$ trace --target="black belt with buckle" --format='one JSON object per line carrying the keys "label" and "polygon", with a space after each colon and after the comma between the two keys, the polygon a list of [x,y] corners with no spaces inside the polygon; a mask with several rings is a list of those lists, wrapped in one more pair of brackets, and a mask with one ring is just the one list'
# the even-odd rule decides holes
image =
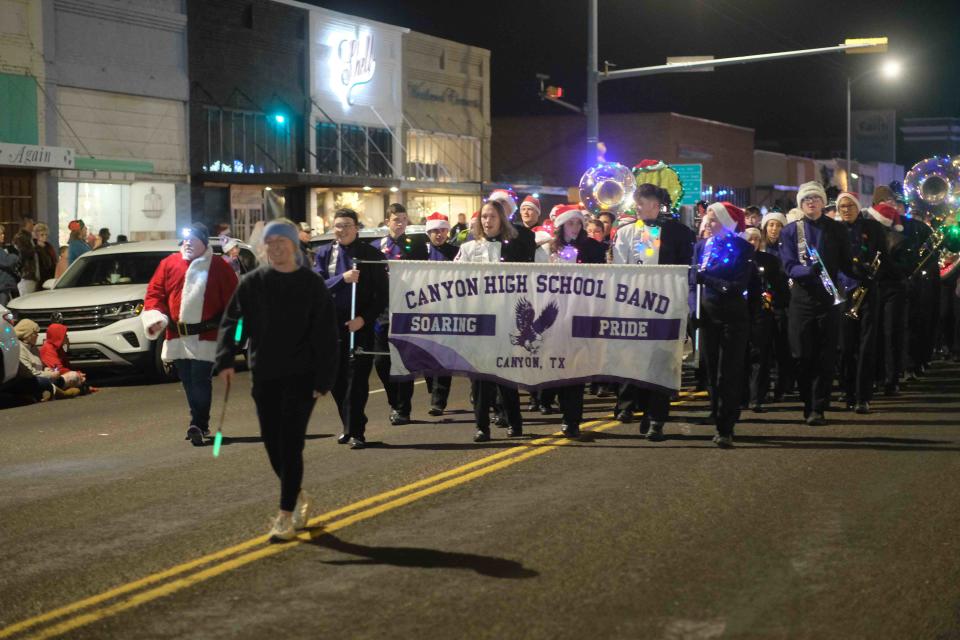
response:
{"label": "black belt with buckle", "polygon": [[177,322],[173,325],[174,329],[178,336],[183,337],[192,335],[196,335],[219,328],[220,322],[220,317],[216,317],[199,323],[187,324],[181,322]]}

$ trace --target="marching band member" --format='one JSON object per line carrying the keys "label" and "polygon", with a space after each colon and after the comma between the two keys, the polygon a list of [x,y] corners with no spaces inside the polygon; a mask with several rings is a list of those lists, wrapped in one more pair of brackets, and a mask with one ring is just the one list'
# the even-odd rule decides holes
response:
{"label": "marching band member", "polygon": [[[790,294],[789,289],[789,280],[783,273],[788,286],[780,300],[774,305],[775,333],[773,339],[773,346],[776,358],[777,374],[773,398],[774,402],[780,402],[785,394],[792,391],[795,383],[795,362],[790,349],[787,314]],[[761,220],[761,231],[763,235],[761,246],[763,252],[774,255],[778,260],[782,269],[783,262],[780,250],[780,237],[783,229],[788,222],[786,217],[780,211],[769,211]]]}
{"label": "marching band member", "polygon": [[521,224],[528,229],[534,230],[539,225],[541,213],[540,203],[538,199],[532,196],[526,196],[519,207],[519,215]]}
{"label": "marching band member", "polygon": [[[447,243],[450,230],[448,217],[438,212],[429,215],[426,221],[426,230],[429,241],[424,247],[426,255],[413,256],[413,259],[423,259],[431,261],[452,261],[458,252],[457,247]],[[446,407],[450,391],[452,378],[449,376],[425,377],[428,391],[431,395],[431,407],[428,413],[432,416],[438,416],[442,415]]]}
{"label": "marching band member", "polygon": [[[518,242],[519,232],[508,220],[503,204],[498,199],[490,199],[483,206],[472,227],[473,239],[463,244],[454,260],[458,262],[492,264],[503,262],[533,262],[535,250],[525,243]],[[489,412],[499,390],[507,417],[509,438],[523,436],[522,421],[518,390],[514,387],[474,379],[472,386],[477,431],[474,437],[474,442],[484,442],[490,440],[489,421]]]}
{"label": "marching band member", "polygon": [[804,217],[787,225],[781,235],[781,253],[786,274],[794,281],[789,308],[789,324],[791,348],[798,363],[797,373],[806,424],[811,426],[826,425],[824,413],[829,407],[830,393],[834,377],[841,317],[841,307],[835,303],[838,298],[835,288],[839,271],[850,274],[851,266],[850,246],[846,232],[842,224],[822,215],[827,198],[824,189],[818,182],[812,181],[800,186],[796,199]]}
{"label": "marching band member", "polygon": [[[869,403],[872,398],[876,364],[877,331],[880,322],[877,313],[877,289],[875,269],[886,260],[886,234],[880,223],[869,217],[862,216],[860,202],[854,194],[845,192],[837,196],[837,211],[848,234],[852,258],[851,266],[856,280],[841,273],[839,283],[848,293],[848,311],[844,316],[842,324],[841,385],[844,391],[846,407],[862,414],[869,413]],[[863,298],[858,308],[853,308],[856,303],[851,296],[859,289]]]}
{"label": "marching band member", "polygon": [[[337,443],[348,444],[354,449],[365,448],[365,427],[367,420],[364,412],[368,396],[370,372],[374,362],[367,356],[354,357],[350,350],[350,333],[354,333],[355,345],[367,349],[372,347],[374,323],[388,304],[386,273],[382,266],[374,264],[360,264],[355,268],[352,261],[383,261],[383,254],[372,246],[358,239],[359,229],[358,216],[352,209],[339,209],[334,215],[334,242],[319,248],[315,257],[314,270],[323,277],[327,288],[333,296],[339,330],[340,354],[340,365],[332,391],[343,426],[343,432]],[[351,317],[352,287],[356,283],[356,317]]]}
{"label": "marching band member", "polygon": [[742,382],[750,322],[750,300],[758,300],[759,286],[754,261],[754,247],[736,233],[744,230],[744,211],[728,202],[710,204],[705,217],[712,237],[699,241],[695,247],[689,279],[690,285],[691,308],[695,310],[698,284],[701,290],[699,326],[701,330],[702,356],[707,371],[711,413],[714,417],[717,433],[713,441],[723,449],[733,446],[734,427],[740,416]]}
{"label": "marching band member", "polygon": [[[691,230],[675,220],[657,220],[662,208],[671,206],[666,191],[652,184],[645,183],[638,186],[634,193],[634,199],[637,206],[637,220],[617,228],[613,251],[613,264],[650,265],[689,265],[695,238]],[[640,433],[652,441],[663,440],[663,428],[669,414],[669,395],[631,385],[622,385],[617,404],[617,419],[625,423],[632,422],[635,409],[642,409],[644,414],[640,424]]]}
{"label": "marching band member", "polygon": [[[584,227],[584,212],[578,207],[570,207],[554,218],[554,237],[549,246],[549,262],[554,263],[595,264],[606,264],[606,257],[603,245],[588,236]],[[577,438],[580,434],[579,426],[582,420],[584,388],[583,383],[557,388],[562,418],[562,433],[569,438]]]}
{"label": "marching band member", "polygon": [[[408,222],[408,216],[405,208],[399,203],[389,204],[387,225],[389,232],[386,236],[374,242],[387,261],[410,259],[417,253],[424,254],[425,246],[413,242],[405,233]],[[412,406],[413,380],[392,380],[390,376],[390,355],[378,355],[373,358],[378,377],[384,385],[391,410],[389,420],[391,424],[397,426],[409,423]],[[383,353],[389,351],[389,309],[384,309],[374,328],[374,351]]]}
{"label": "marching band member", "polygon": [[913,260],[909,245],[904,239],[897,209],[881,200],[865,210],[867,215],[881,224],[885,231],[885,253],[889,260],[882,260],[878,276],[877,316],[880,327],[878,331],[878,344],[876,375],[882,377],[884,395],[889,396],[899,395],[899,380],[903,370],[903,357],[905,334],[907,278],[912,270]]}
{"label": "marching band member", "polygon": [[777,322],[776,317],[777,312],[785,310],[789,299],[789,287],[781,262],[775,254],[762,251],[762,234],[760,229],[752,227],[745,230],[744,237],[754,248],[754,260],[761,289],[759,304],[750,328],[749,343],[749,358],[747,367],[750,407],[754,412],[762,413],[769,389],[770,371],[776,350],[775,343]]}

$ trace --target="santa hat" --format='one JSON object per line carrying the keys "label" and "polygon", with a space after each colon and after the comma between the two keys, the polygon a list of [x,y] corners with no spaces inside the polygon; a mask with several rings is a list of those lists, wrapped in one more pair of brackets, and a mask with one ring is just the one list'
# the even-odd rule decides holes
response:
{"label": "santa hat", "polygon": [[740,232],[744,230],[745,211],[728,202],[715,202],[708,207],[707,211],[713,213],[716,217],[719,223],[726,229],[733,232]]}
{"label": "santa hat", "polygon": [[862,210],[862,206],[857,196],[852,193],[848,192],[841,192],[836,199],[836,204],[838,209],[841,198],[847,198],[853,201],[856,206],[858,211]]}
{"label": "santa hat", "polygon": [[520,206],[521,210],[525,206],[529,206],[535,209],[539,217],[541,213],[540,201],[536,198],[529,195],[525,197]]}
{"label": "santa hat", "polygon": [[583,210],[577,205],[557,205],[551,210],[550,217],[555,228],[561,226],[565,223],[575,218],[579,218],[582,224],[584,220]]}
{"label": "santa hat", "polygon": [[535,239],[537,244],[540,245],[550,241],[553,237],[555,228],[553,222],[547,219],[543,224],[532,229],[535,234]]}
{"label": "santa hat", "polygon": [[902,231],[903,229],[899,222],[899,213],[895,207],[881,203],[867,209],[868,214],[875,220],[879,222],[887,228],[891,228],[897,231]]}
{"label": "santa hat", "polygon": [[827,195],[822,185],[814,180],[800,185],[796,198],[798,206],[801,204],[804,198],[814,196],[820,197],[825,205],[827,202]]}
{"label": "santa hat", "polygon": [[517,210],[517,203],[516,199],[509,191],[502,189],[497,189],[492,192],[487,200],[499,200],[504,207],[507,218],[511,217]]}
{"label": "santa hat", "polygon": [[439,229],[450,229],[449,221],[447,216],[438,212],[434,212],[426,218],[426,232]]}
{"label": "santa hat", "polygon": [[473,213],[471,216],[471,220],[474,220],[478,218],[479,216],[480,211],[479,210],[474,212]]}
{"label": "santa hat", "polygon": [[772,221],[776,221],[780,222],[782,226],[786,226],[788,222],[786,217],[781,212],[775,211],[770,211],[762,217],[760,228],[764,229],[768,222]]}

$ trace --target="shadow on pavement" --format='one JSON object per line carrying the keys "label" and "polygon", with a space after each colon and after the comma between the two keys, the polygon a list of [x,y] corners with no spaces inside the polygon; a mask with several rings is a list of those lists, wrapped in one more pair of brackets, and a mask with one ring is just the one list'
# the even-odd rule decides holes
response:
{"label": "shadow on pavement", "polygon": [[[239,444],[262,443],[262,438],[257,436],[235,437],[223,436],[221,446],[225,446],[233,444]],[[307,434],[305,437],[306,440],[324,439],[333,437],[333,434]],[[210,443],[212,446],[212,441]]]}
{"label": "shadow on pavement", "polygon": [[[757,445],[767,448],[830,449],[869,449],[883,451],[960,451],[960,447],[942,445],[956,445],[954,441],[922,439],[914,438],[818,436],[819,435],[801,436],[773,435],[769,436],[749,435],[751,436],[734,436],[735,444],[748,445]],[[674,434],[667,432],[664,441],[649,444],[649,448],[695,448],[682,446],[678,443],[711,442],[713,435],[696,435]],[[647,440],[638,434],[619,434],[611,432],[591,433],[593,440]],[[639,448],[634,446],[624,448]]]}
{"label": "shadow on pavement", "polygon": [[309,544],[362,558],[355,560],[324,560],[323,564],[340,565],[388,565],[401,567],[435,569],[467,569],[488,577],[507,579],[527,579],[539,576],[538,572],[525,567],[519,562],[497,557],[413,547],[379,547],[362,545],[345,541],[318,528],[311,531],[311,539]]}

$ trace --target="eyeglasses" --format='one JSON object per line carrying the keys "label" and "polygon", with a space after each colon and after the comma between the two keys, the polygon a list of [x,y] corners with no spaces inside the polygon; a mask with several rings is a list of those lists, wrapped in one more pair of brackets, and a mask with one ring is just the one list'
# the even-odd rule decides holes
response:
{"label": "eyeglasses", "polygon": [[339,230],[344,230],[356,227],[353,223],[338,223],[333,225],[334,229]]}
{"label": "eyeglasses", "polygon": [[802,204],[812,203],[816,201],[823,202],[823,199],[819,196],[806,196],[808,197],[804,197],[801,201],[801,205]]}

